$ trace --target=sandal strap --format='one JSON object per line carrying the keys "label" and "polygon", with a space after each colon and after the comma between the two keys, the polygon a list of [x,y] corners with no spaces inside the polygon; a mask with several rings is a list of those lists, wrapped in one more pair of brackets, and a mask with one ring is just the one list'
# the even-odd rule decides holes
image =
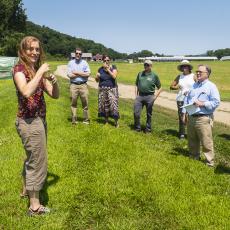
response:
{"label": "sandal strap", "polygon": [[29,207],[29,209],[28,213],[30,216],[37,215],[41,215],[50,213],[50,209],[42,205],[40,205],[40,207],[38,209],[34,210],[33,209]]}

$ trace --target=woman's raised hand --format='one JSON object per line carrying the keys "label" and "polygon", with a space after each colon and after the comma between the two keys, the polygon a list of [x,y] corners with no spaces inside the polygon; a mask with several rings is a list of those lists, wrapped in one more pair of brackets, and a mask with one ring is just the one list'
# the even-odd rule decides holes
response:
{"label": "woman's raised hand", "polygon": [[[46,77],[44,74],[48,72],[49,70],[50,72],[49,64],[47,63],[43,63],[45,64],[42,64],[40,68],[37,70],[44,76],[42,77]],[[49,74],[48,75],[49,77]]]}
{"label": "woman's raised hand", "polygon": [[54,74],[48,74],[50,75],[45,78],[50,81],[53,85],[57,82],[57,79]]}

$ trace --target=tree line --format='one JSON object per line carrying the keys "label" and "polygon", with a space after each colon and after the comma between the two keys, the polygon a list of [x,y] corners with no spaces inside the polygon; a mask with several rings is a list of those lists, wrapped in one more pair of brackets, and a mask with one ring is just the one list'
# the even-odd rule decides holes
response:
{"label": "tree line", "polygon": [[13,56],[17,55],[16,54],[16,50],[18,42],[24,36],[26,29],[26,21],[27,17],[24,10],[22,1],[20,0],[1,0],[0,3],[0,55]]}
{"label": "tree line", "polygon": [[219,59],[224,56],[230,56],[230,48],[224,48],[226,49],[211,50],[207,51],[207,56],[214,56],[218,58]]}
{"label": "tree line", "polygon": [[17,51],[18,45],[20,41],[23,37],[27,35],[31,35],[39,38],[43,44],[45,50],[48,57],[51,58],[61,59],[69,57],[70,53],[74,51],[76,47],[80,47],[84,52],[88,52],[94,55],[98,54],[106,54],[110,56],[114,59],[123,59],[127,57],[127,54],[118,52],[99,43],[95,43],[94,41],[70,36],[51,29],[45,26],[36,25],[33,22],[27,21],[27,17],[22,0],[0,0],[0,56],[17,56]]}
{"label": "tree line", "polygon": [[70,53],[75,51],[76,46],[77,47],[81,48],[84,52],[92,53],[93,55],[100,54],[106,54],[110,56],[115,59],[122,59],[126,57],[126,54],[120,53],[110,48],[107,48],[103,45],[99,43],[95,43],[94,41],[80,38],[76,38],[69,35],[64,34],[49,28],[45,26],[40,26],[28,21],[27,23],[26,21],[26,28],[27,34],[33,35],[34,36],[40,39],[43,44],[45,50],[47,54],[58,59],[58,58],[69,57]]}
{"label": "tree line", "polygon": [[[27,16],[23,7],[22,0],[0,0],[0,56],[17,56],[17,47],[20,41],[23,37],[27,35],[31,35],[36,37],[40,39],[44,46],[44,48],[49,59],[50,58],[61,59],[69,57],[70,53],[74,51],[76,47],[80,47],[84,52],[92,53],[93,55],[100,54],[105,54],[109,55],[112,59],[137,59],[138,57],[157,56],[164,56],[164,54],[153,53],[148,50],[143,50],[139,52],[134,52],[131,54],[121,53],[114,50],[94,41],[80,38],[73,37],[69,35],[64,34],[44,26],[37,25],[32,22],[27,21]],[[227,49],[210,50],[205,53],[209,56],[216,56],[220,58],[224,56],[230,56],[230,48],[225,48]]]}

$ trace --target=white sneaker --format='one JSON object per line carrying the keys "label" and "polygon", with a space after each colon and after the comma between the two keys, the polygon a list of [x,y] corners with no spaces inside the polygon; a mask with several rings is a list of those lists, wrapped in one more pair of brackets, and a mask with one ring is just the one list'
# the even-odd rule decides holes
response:
{"label": "white sneaker", "polygon": [[214,163],[211,163],[207,162],[206,165],[210,167],[214,167]]}
{"label": "white sneaker", "polygon": [[83,121],[83,124],[89,125],[91,123],[88,121]]}

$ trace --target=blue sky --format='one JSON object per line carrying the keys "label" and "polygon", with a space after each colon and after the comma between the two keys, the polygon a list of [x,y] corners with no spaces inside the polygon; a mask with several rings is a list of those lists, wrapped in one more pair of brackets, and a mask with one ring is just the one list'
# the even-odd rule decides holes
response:
{"label": "blue sky", "polygon": [[137,52],[146,49],[156,53],[180,55],[187,54],[201,54],[211,49],[230,48],[230,31],[229,27],[230,17],[230,0],[167,0],[118,0],[114,1],[108,0],[79,0],[23,0],[24,6],[29,20],[40,25],[44,25],[63,33],[73,36],[93,40],[117,51],[127,53]]}

